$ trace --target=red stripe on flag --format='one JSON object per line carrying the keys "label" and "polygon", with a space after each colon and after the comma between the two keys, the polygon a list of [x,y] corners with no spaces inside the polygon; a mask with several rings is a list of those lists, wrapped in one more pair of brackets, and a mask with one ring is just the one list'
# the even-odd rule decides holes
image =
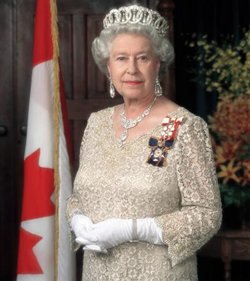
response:
{"label": "red stripe on flag", "polygon": [[53,56],[53,46],[51,34],[51,18],[50,5],[50,1],[44,0],[38,0],[37,2],[36,9],[35,28],[34,35],[33,58],[33,66],[34,66],[42,62],[49,60],[51,60]]}

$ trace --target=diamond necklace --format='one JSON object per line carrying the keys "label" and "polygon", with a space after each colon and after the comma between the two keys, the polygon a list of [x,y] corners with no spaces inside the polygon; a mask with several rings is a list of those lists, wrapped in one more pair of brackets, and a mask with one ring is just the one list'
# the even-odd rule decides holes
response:
{"label": "diamond necklace", "polygon": [[156,100],[157,96],[156,96],[152,102],[143,112],[143,113],[134,119],[127,119],[126,115],[125,114],[125,106],[123,106],[123,110],[121,110],[120,115],[120,120],[121,126],[125,129],[121,134],[118,140],[120,146],[122,146],[125,142],[128,136],[128,129],[133,128],[139,124],[150,112]]}

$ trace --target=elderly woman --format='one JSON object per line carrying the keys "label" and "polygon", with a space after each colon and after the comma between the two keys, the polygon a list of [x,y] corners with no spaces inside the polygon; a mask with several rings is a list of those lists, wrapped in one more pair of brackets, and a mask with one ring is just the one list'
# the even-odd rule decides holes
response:
{"label": "elderly woman", "polygon": [[208,130],[205,122],[201,119],[163,96],[158,77],[164,73],[173,59],[173,48],[166,38],[167,22],[155,11],[136,5],[132,5],[111,10],[104,19],[104,27],[99,37],[94,40],[92,47],[94,57],[97,64],[110,80],[110,94],[112,98],[117,94],[122,96],[124,103],[91,114],[81,144],[79,169],[75,179],[73,195],[68,200],[67,214],[71,229],[78,246],[83,245],[84,252],[83,281],[123,281],[152,280],[166,281],[197,280],[196,251],[214,235],[220,226],[221,218],[221,206]]}

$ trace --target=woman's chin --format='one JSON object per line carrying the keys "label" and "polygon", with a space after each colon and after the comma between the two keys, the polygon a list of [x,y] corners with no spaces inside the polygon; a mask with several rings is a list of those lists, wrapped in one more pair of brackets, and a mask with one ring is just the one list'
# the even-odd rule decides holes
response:
{"label": "woman's chin", "polygon": [[133,100],[143,99],[147,97],[152,95],[153,97],[153,92],[151,95],[150,91],[147,95],[146,92],[138,89],[131,89],[126,91],[121,92],[121,95],[124,99]]}

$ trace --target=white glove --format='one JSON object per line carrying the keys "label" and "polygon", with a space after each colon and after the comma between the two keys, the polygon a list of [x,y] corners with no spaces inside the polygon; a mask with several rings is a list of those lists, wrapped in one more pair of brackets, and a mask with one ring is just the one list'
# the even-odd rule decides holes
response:
{"label": "white glove", "polygon": [[71,226],[74,232],[76,237],[82,236],[85,237],[85,233],[89,232],[91,229],[93,225],[93,223],[90,218],[84,215],[80,214],[76,214],[72,217],[71,222]]}
{"label": "white glove", "polygon": [[[94,244],[100,247],[102,250],[111,248],[120,244],[131,240],[132,238],[132,220],[120,219],[108,219],[93,225],[92,229],[88,234],[89,239],[90,237],[90,244]],[[78,243],[80,243],[84,242],[84,241],[81,236],[77,238]]]}
{"label": "white glove", "polygon": [[[90,218],[84,215],[80,214],[77,214],[73,216],[71,222],[71,226],[75,234],[76,238],[76,242],[83,245],[88,245],[84,247],[86,251],[87,250],[90,250],[100,252],[106,252],[105,248],[103,251],[99,246],[96,245],[93,245],[92,241],[94,241],[93,237],[91,237],[90,238],[89,233],[94,225]],[[81,239],[80,240],[80,241],[77,240]]]}
{"label": "white glove", "polygon": [[137,234],[138,240],[139,240],[151,243],[152,244],[162,245],[164,244],[162,232],[162,229],[158,226],[153,218],[146,218],[144,219],[137,219]]}
{"label": "white glove", "polygon": [[92,244],[93,243],[89,241],[93,241],[95,240],[94,238],[89,236],[89,233],[94,225],[90,218],[84,215],[79,214],[75,214],[71,220],[71,226],[75,234],[76,238],[76,242],[78,242],[77,240],[80,236],[81,238],[81,243],[79,244],[88,245]]}
{"label": "white glove", "polygon": [[[83,247],[83,250],[92,251],[100,253],[105,253],[106,255],[107,251],[107,250],[103,248],[99,247],[101,246],[96,245],[92,244],[94,245],[88,245]],[[78,241],[78,240],[79,239],[79,242],[77,243],[81,244],[81,239],[82,238],[78,238],[75,240]]]}
{"label": "white glove", "polygon": [[[111,248],[123,243],[130,241],[137,240],[145,241],[154,244],[164,244],[162,235],[162,231],[155,222],[153,218],[146,218],[144,219],[138,219],[133,221],[132,219],[108,219],[99,223],[93,225],[88,235],[89,240],[89,244],[99,246],[102,250]],[[78,236],[77,242],[88,246],[82,238]]]}

